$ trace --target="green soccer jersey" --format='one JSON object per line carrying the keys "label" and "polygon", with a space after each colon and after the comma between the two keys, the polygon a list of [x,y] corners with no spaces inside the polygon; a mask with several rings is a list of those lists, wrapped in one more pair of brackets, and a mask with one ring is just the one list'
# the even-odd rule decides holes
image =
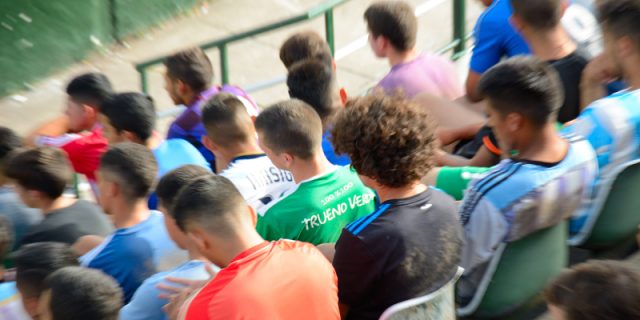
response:
{"label": "green soccer jersey", "polygon": [[331,172],[302,182],[274,203],[263,208],[258,215],[257,230],[262,237],[267,240],[289,239],[302,241],[311,243],[315,245],[325,243],[335,243],[339,237],[344,226],[353,221],[374,211],[375,207],[375,195],[372,190],[364,186],[355,171],[347,167],[338,167]]}

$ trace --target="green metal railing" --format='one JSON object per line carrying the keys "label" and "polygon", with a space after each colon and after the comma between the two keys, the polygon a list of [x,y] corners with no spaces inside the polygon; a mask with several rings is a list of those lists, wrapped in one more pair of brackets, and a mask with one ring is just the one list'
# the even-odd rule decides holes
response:
{"label": "green metal railing", "polygon": [[[292,17],[273,23],[268,24],[237,34],[205,43],[199,46],[204,50],[214,48],[218,49],[220,56],[220,67],[221,79],[223,84],[228,84],[230,78],[228,50],[228,45],[240,41],[288,26],[304,22],[318,17],[323,15],[325,22],[325,37],[333,54],[335,54],[334,9],[351,0],[327,0],[306,12],[297,16]],[[466,33],[466,0],[452,0],[453,6],[453,37],[452,41],[436,52],[442,54],[453,50],[452,59],[456,60],[465,54],[466,42],[471,35]],[[162,56],[139,63],[135,66],[140,76],[141,87],[143,92],[148,92],[148,84],[147,69],[155,65],[161,64],[168,56]]]}

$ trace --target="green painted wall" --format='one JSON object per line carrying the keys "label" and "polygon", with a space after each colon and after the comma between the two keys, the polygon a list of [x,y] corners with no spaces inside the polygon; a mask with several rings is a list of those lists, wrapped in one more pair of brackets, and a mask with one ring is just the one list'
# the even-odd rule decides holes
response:
{"label": "green painted wall", "polygon": [[0,96],[4,96],[13,92],[27,88],[30,83],[83,59],[90,52],[96,48],[96,39],[105,45],[113,42],[114,37],[121,38],[141,32],[147,28],[178,13],[194,6],[198,0],[0,0]]}

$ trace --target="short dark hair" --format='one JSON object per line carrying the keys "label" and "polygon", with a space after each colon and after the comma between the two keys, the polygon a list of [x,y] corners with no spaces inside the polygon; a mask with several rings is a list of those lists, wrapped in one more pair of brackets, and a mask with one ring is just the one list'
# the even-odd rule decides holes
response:
{"label": "short dark hair", "polygon": [[479,92],[489,100],[489,105],[502,115],[513,113],[520,113],[534,125],[539,127],[556,120],[558,112],[563,103],[564,91],[557,72],[545,62],[536,57],[513,57],[496,65],[483,74],[479,83]]}
{"label": "short dark hair", "polygon": [[26,189],[40,191],[51,199],[56,199],[62,195],[67,185],[72,181],[74,172],[66,154],[62,150],[52,147],[42,146],[15,152],[8,161],[6,167],[6,175],[17,182],[20,186]]}
{"label": "short dark hair", "polygon": [[152,98],[148,95],[136,92],[127,92],[113,95],[104,102],[100,112],[108,119],[110,123],[118,132],[127,131],[136,135],[140,140],[145,141],[152,136],[156,121],[155,106]]}
{"label": "short dark hair", "polygon": [[181,189],[176,199],[174,209],[174,217],[180,229],[186,232],[189,225],[197,225],[209,232],[225,235],[234,235],[233,222],[239,218],[239,212],[243,210],[248,210],[247,204],[242,196],[230,180],[224,177],[216,175],[209,175],[191,181],[189,184]]}
{"label": "short dark hair", "polygon": [[194,47],[177,53],[167,58],[164,62],[169,77],[173,80],[181,80],[195,92],[201,92],[207,90],[211,85],[212,79],[214,75],[211,61],[202,49],[198,47]]}
{"label": "short dark hair", "polygon": [[640,1],[636,0],[603,0],[598,7],[598,19],[605,32],[610,32],[618,38],[628,36],[636,43],[636,46],[640,45]]}
{"label": "short dark hair", "polygon": [[337,90],[335,86],[334,74],[332,68],[317,60],[311,59],[307,59],[294,64],[289,70],[287,78],[287,83],[290,97],[302,100],[311,106],[319,115],[324,122],[331,118],[338,109],[335,98],[337,94]]}
{"label": "short dark hair", "polygon": [[375,93],[370,95],[350,100],[347,104],[346,108],[338,113],[331,134],[336,153],[346,153],[350,158],[353,166],[359,174],[372,178],[382,185],[394,188],[405,186],[413,182],[421,180],[434,165],[434,156],[437,144],[434,132],[434,125],[428,113],[423,107],[400,96],[386,96],[381,93]]}
{"label": "short dark hair", "polygon": [[38,297],[44,290],[44,282],[47,276],[59,269],[69,266],[75,266],[79,265],[76,255],[68,245],[62,243],[50,242],[41,242],[22,246],[13,256],[16,272],[16,282],[21,291],[22,295],[32,298]]}
{"label": "short dark hair", "polygon": [[10,153],[16,150],[22,146],[22,142],[19,136],[12,130],[6,127],[0,126],[0,175],[4,172],[3,170],[4,164],[8,157]]}
{"label": "short dark hair", "polygon": [[123,293],[117,282],[111,277],[98,270],[79,267],[66,267],[53,272],[46,280],[46,289],[50,289],[50,299],[48,307],[50,311],[53,320],[78,319],[107,320],[117,320],[120,308],[123,306]]}
{"label": "short dark hair", "polygon": [[544,295],[547,302],[562,309],[568,320],[630,319],[640,319],[640,273],[634,269],[618,261],[589,261],[575,266],[559,275],[545,290]]}
{"label": "short dark hair", "polygon": [[4,261],[12,250],[15,239],[14,227],[10,220],[7,217],[0,215],[0,270],[2,265]]}
{"label": "short dark hair", "polygon": [[147,147],[142,145],[128,142],[111,145],[107,152],[102,156],[99,169],[101,174],[108,174],[113,177],[123,190],[123,194],[132,202],[141,198],[145,198],[149,193],[154,183],[157,173],[157,163],[153,154]]}
{"label": "short dark hair", "polygon": [[391,44],[396,50],[403,51],[411,49],[415,46],[417,33],[418,22],[412,7],[407,3],[403,1],[379,1],[368,7],[364,14],[364,17],[368,25],[369,30],[374,37],[383,36],[389,40]]}
{"label": "short dark hair", "polygon": [[173,216],[172,210],[175,204],[175,200],[180,190],[194,180],[201,177],[213,174],[205,168],[195,165],[185,165],[169,172],[162,177],[158,183],[156,189],[156,193],[162,205],[170,212],[167,213]]}
{"label": "short dark hair", "polygon": [[112,86],[108,78],[103,73],[91,72],[80,75],[71,80],[66,89],[66,92],[75,102],[85,104],[99,109],[104,101],[112,94],[114,93]]}
{"label": "short dark hair", "polygon": [[287,69],[296,63],[308,59],[317,59],[331,68],[333,65],[333,59],[331,51],[328,44],[323,37],[314,31],[310,30],[294,33],[281,45],[279,54],[280,59]]}
{"label": "short dark hair", "polygon": [[563,14],[563,9],[562,5],[564,0],[510,0],[513,10],[513,14],[519,17],[529,26],[538,30],[546,31],[556,27],[559,25]]}
{"label": "short dark hair", "polygon": [[237,97],[229,93],[220,93],[207,100],[202,107],[202,121],[207,132],[208,137],[217,144],[226,147],[235,145],[241,142],[245,142],[255,139],[255,133],[253,129],[253,122],[244,105]]}
{"label": "short dark hair", "polygon": [[320,118],[316,111],[304,102],[296,99],[292,99],[286,101],[280,102],[262,111],[258,116],[255,122],[256,131],[263,133],[263,143],[273,150],[277,153],[287,152],[303,159],[309,159],[314,155],[314,151],[321,145],[322,133],[322,123]]}

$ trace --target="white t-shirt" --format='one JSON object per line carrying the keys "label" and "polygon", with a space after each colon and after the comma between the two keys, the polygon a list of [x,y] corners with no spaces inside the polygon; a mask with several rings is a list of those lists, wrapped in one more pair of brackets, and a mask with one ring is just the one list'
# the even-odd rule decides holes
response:
{"label": "white t-shirt", "polygon": [[256,154],[236,157],[230,164],[228,168],[221,172],[220,175],[229,179],[236,187],[240,192],[247,203],[257,211],[264,206],[277,199],[286,191],[296,186],[292,175],[290,172],[276,168],[265,154]]}

